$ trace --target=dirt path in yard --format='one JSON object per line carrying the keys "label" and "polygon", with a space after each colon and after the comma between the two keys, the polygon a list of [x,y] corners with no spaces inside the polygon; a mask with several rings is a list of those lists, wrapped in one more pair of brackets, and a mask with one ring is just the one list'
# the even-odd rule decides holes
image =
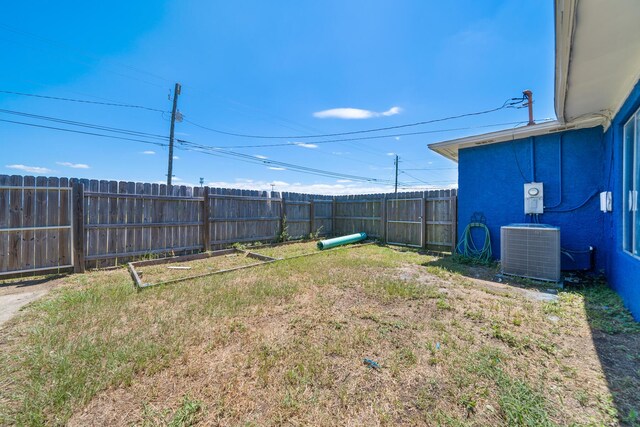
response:
{"label": "dirt path in yard", "polygon": [[[519,287],[506,283],[498,283],[490,279],[492,276],[482,269],[478,268],[478,273],[467,279],[479,288],[490,293],[494,293],[505,296],[519,296],[534,301],[555,301],[558,299],[557,290],[551,288],[547,291],[543,291],[533,288],[527,288]],[[416,279],[421,282],[428,283],[433,277],[424,271],[422,267],[414,265],[409,265],[399,269],[402,280]]]}
{"label": "dirt path in yard", "polygon": [[52,289],[61,284],[60,277],[45,277],[47,278],[27,279],[17,279],[4,282],[0,282],[0,327],[15,316],[20,310],[24,306],[34,301],[43,296]]}

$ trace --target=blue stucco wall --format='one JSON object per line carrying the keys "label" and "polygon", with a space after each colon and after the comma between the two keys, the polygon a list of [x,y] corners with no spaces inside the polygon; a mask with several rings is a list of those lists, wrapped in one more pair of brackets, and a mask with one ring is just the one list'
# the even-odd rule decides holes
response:
{"label": "blue stucco wall", "polygon": [[[463,232],[474,212],[482,212],[485,216],[490,233],[494,257],[500,259],[500,226],[531,221],[524,213],[524,182],[543,182],[545,211],[540,217],[540,222],[561,227],[561,247],[574,251],[587,251],[591,245],[596,248],[596,269],[605,271],[607,261],[606,244],[603,240],[605,215],[599,209],[599,192],[605,189],[605,158],[607,154],[602,126],[559,133],[464,149],[459,151],[459,193],[458,210],[459,232]],[[572,258],[562,255],[562,269],[589,269],[589,254],[574,253]]]}
{"label": "blue stucco wall", "polygon": [[[636,319],[640,321],[640,259],[622,251],[622,167],[623,125],[640,106],[640,82],[638,82],[604,134],[602,127],[577,130],[464,149],[459,151],[459,187],[458,216],[460,235],[475,212],[483,212],[490,230],[494,257],[500,259],[500,227],[511,223],[530,222],[524,213],[523,184],[532,181],[543,182],[545,211],[539,222],[561,227],[562,247],[574,251],[586,251],[591,245],[596,248],[596,271],[604,271],[610,284],[620,295]],[[563,255],[562,264],[564,270],[589,268],[588,254],[574,254],[574,261]],[[611,191],[613,195],[613,213],[599,212],[599,191]],[[483,236],[477,235],[475,241],[481,244]]]}
{"label": "blue stucco wall", "polygon": [[611,125],[604,136],[606,154],[606,165],[607,177],[611,173],[607,181],[608,190],[613,192],[613,212],[606,217],[605,224],[605,231],[604,238],[608,246],[606,264],[606,272],[609,283],[622,297],[626,305],[632,312],[636,320],[640,321],[640,259],[624,252],[622,248],[622,196],[623,192],[622,181],[622,163],[623,125],[628,119],[640,106],[640,82],[635,87],[613,120]]}

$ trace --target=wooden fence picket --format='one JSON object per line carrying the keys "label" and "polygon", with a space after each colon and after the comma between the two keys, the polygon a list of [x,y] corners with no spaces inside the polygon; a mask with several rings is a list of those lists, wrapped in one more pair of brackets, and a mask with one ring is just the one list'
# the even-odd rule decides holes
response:
{"label": "wooden fence picket", "polygon": [[289,236],[298,239],[316,235],[340,235],[363,231],[371,237],[393,244],[408,245],[441,251],[452,251],[455,247],[457,232],[457,190],[435,190],[389,194],[334,196],[201,187],[171,186],[161,184],[0,175],[0,278],[15,274],[74,267],[76,272],[88,268],[113,266],[150,254],[182,254],[222,248],[237,242],[274,241],[281,236],[285,218]]}

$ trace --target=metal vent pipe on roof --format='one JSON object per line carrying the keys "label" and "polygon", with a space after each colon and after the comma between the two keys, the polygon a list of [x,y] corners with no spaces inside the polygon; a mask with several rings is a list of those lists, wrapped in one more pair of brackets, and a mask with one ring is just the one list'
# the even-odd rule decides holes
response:
{"label": "metal vent pipe on roof", "polygon": [[528,126],[535,125],[535,122],[533,118],[533,100],[532,91],[530,90],[525,90],[524,92],[523,90],[523,95],[527,98],[527,102],[529,117]]}

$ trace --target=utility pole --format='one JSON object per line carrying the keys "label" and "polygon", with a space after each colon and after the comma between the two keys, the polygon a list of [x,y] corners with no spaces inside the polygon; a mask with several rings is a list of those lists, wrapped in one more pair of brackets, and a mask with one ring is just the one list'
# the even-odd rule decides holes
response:
{"label": "utility pole", "polygon": [[173,96],[173,104],[170,129],[169,154],[168,162],[167,185],[168,189],[172,184],[172,170],[173,156],[174,136],[175,124],[177,108],[177,103],[179,95],[180,95],[181,87],[180,83],[176,83],[175,86]]}
{"label": "utility pole", "polygon": [[398,155],[396,153],[395,158],[395,194],[397,194],[398,180],[398,163],[399,163],[398,159]]}

